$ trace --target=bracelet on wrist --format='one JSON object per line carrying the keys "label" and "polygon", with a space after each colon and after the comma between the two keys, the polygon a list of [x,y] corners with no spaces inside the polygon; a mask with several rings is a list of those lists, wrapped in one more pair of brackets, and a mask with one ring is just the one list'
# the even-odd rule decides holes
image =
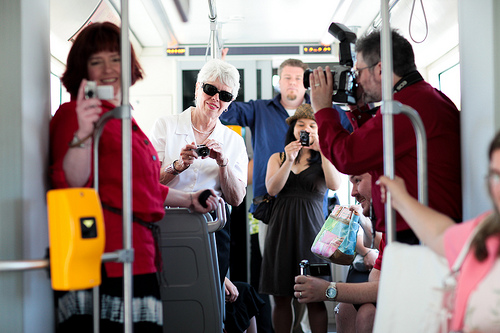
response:
{"label": "bracelet on wrist", "polygon": [[[179,175],[180,173],[187,169],[187,168],[183,170],[177,170],[175,167],[175,162],[179,161],[177,160],[176,160],[173,162],[165,168],[165,172],[171,174],[175,176]],[[188,166],[189,168],[189,165]]]}
{"label": "bracelet on wrist", "polygon": [[70,141],[69,146],[71,148],[88,148],[91,146],[91,142],[87,143],[85,142],[92,137],[93,133],[92,133],[88,135],[82,139],[79,139],[75,132],[73,136],[73,139]]}
{"label": "bracelet on wrist", "polygon": [[372,250],[373,249],[369,249],[364,255],[361,255],[363,258],[367,256],[369,252],[370,253]]}
{"label": "bracelet on wrist", "polygon": [[[179,174],[186,170],[191,166],[188,163],[187,166],[182,170],[177,170],[176,166],[175,168],[175,163],[179,161],[178,160],[174,160],[173,164],[172,162],[172,167],[175,171],[176,172]],[[184,163],[183,164],[184,166]]]}
{"label": "bracelet on wrist", "polygon": [[217,163],[219,167],[226,167],[228,164],[228,159],[224,164],[224,162],[221,164]]}
{"label": "bracelet on wrist", "polygon": [[173,164],[172,162],[172,167],[178,174],[184,171],[185,170],[177,170],[175,167],[175,163],[179,160],[174,160]]}

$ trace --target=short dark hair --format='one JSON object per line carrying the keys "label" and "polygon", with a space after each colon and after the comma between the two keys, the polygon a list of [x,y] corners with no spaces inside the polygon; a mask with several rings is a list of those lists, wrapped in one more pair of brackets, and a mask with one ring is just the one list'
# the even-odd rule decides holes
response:
{"label": "short dark hair", "polygon": [[[393,72],[397,75],[401,77],[409,73],[417,70],[416,67],[413,49],[408,40],[395,30],[392,30],[393,66]],[[356,43],[355,50],[356,52],[361,54],[365,63],[369,66],[373,66],[381,61],[381,51],[380,47],[381,35],[381,30],[375,30],[358,39]]]}
{"label": "short dark hair", "polygon": [[284,67],[286,66],[297,67],[301,68],[305,71],[308,67],[307,65],[300,60],[291,58],[286,60],[281,63],[278,69],[278,75],[281,79],[281,73]]}
{"label": "short dark hair", "polygon": [[[80,84],[83,79],[88,79],[87,63],[89,58],[94,54],[103,51],[120,52],[120,28],[111,22],[103,22],[101,23],[94,23],[88,26],[81,31],[74,42],[68,55],[66,70],[62,76],[61,81],[73,98],[76,98]],[[143,70],[139,63],[132,46],[131,45],[132,85],[138,80],[143,78]]]}

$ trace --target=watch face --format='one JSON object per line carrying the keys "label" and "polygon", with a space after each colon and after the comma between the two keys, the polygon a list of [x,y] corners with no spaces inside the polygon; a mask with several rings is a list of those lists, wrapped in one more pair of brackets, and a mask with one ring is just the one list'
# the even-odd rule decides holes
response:
{"label": "watch face", "polygon": [[336,297],[337,291],[336,289],[331,287],[332,288],[328,288],[326,293],[328,298],[332,299]]}

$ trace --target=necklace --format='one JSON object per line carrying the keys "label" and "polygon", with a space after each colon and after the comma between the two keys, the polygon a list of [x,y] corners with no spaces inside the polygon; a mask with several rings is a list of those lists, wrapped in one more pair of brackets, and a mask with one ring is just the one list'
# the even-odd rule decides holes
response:
{"label": "necklace", "polygon": [[197,132],[201,134],[208,135],[210,134],[214,131],[215,127],[211,129],[212,130],[206,132],[198,130],[195,126],[194,128],[194,126],[191,122],[191,127]]}

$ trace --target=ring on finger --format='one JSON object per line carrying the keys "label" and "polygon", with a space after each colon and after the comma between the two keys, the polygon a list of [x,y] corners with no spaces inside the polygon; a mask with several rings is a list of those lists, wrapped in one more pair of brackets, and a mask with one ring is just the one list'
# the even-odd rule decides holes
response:
{"label": "ring on finger", "polygon": [[319,87],[321,84],[320,83],[316,83],[315,86],[315,87]]}
{"label": "ring on finger", "polygon": [[299,292],[299,298],[302,298],[302,292]]}

